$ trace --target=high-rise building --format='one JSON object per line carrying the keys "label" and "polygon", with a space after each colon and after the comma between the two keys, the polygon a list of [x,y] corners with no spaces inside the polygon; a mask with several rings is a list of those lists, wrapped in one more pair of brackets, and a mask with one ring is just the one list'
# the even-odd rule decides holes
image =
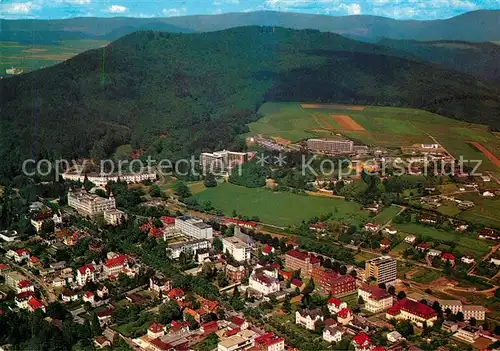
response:
{"label": "high-rise building", "polygon": [[213,235],[213,230],[211,226],[205,223],[200,219],[188,216],[180,216],[175,219],[175,229],[180,230],[184,234],[192,237],[196,239],[212,239]]}
{"label": "high-rise building", "polygon": [[226,237],[222,239],[223,248],[223,252],[231,254],[235,260],[241,262],[249,260],[251,256],[251,246],[246,243],[242,240],[237,237],[233,236],[234,237]]}
{"label": "high-rise building", "polygon": [[365,261],[365,279],[369,279],[371,277],[375,278],[375,279],[378,284],[383,283],[391,285],[394,284],[397,278],[397,264],[396,260],[389,256],[382,256]]}
{"label": "high-rise building", "polygon": [[333,154],[345,153],[349,153],[353,152],[353,148],[354,144],[352,140],[337,140],[315,139],[307,139],[307,148],[313,151],[323,152]]}
{"label": "high-rise building", "polygon": [[235,167],[236,165],[244,163],[248,160],[248,154],[244,152],[236,152],[224,150],[211,153],[202,153],[200,156],[200,164],[204,173],[205,174],[209,173],[226,172],[231,169]]}

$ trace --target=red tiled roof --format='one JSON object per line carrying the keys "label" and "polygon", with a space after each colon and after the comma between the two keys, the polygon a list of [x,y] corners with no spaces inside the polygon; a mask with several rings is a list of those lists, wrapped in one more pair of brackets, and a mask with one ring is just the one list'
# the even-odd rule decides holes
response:
{"label": "red tiled roof", "polygon": [[163,230],[160,228],[151,228],[149,231],[148,236],[152,237],[159,238],[163,236]]}
{"label": "red tiled roof", "polygon": [[160,219],[164,225],[168,225],[175,224],[175,217],[171,216],[161,216]]}
{"label": "red tiled roof", "polygon": [[105,309],[98,312],[97,313],[98,317],[106,317],[112,315],[113,311],[114,313],[114,309],[113,307],[109,307]]}
{"label": "red tiled roof", "polygon": [[445,260],[453,261],[455,260],[455,256],[453,254],[449,253],[443,253],[442,255],[442,259]]}
{"label": "red tiled roof", "polygon": [[426,242],[423,242],[419,244],[418,243],[417,248],[419,248],[425,249],[429,248],[430,244]]}
{"label": "red tiled roof", "polygon": [[21,256],[25,254],[29,254],[30,253],[30,249],[26,248],[22,248],[15,251],[17,256]]}
{"label": "red tiled roof", "polygon": [[90,291],[86,291],[84,295],[88,298],[92,297],[95,295]]}
{"label": "red tiled roof", "polygon": [[164,342],[159,338],[157,338],[150,341],[150,344],[154,345],[157,349],[161,350],[166,351],[173,349],[173,347],[171,344]]}
{"label": "red tiled roof", "polygon": [[352,316],[352,310],[348,308],[344,308],[338,312],[338,317],[342,318],[346,318],[350,316],[351,314]]}
{"label": "red tiled roof", "polygon": [[157,333],[163,331],[164,331],[164,325],[160,323],[153,323],[149,328],[149,330],[153,332],[153,333]]}
{"label": "red tiled roof", "polygon": [[273,251],[273,247],[269,245],[266,245],[262,250],[263,253],[268,254],[272,252]]}
{"label": "red tiled roof", "polygon": [[30,290],[31,291],[25,291],[20,293],[15,297],[19,300],[23,300],[35,294],[34,293],[34,292]]}
{"label": "red tiled roof", "polygon": [[245,320],[239,317],[235,316],[231,318],[231,322],[239,326],[242,326],[245,322]]}
{"label": "red tiled roof", "polygon": [[228,337],[236,334],[242,330],[238,327],[233,329],[232,329],[226,332],[226,336]]}
{"label": "red tiled roof", "polygon": [[19,289],[20,288],[22,289],[28,287],[29,287],[33,285],[29,280],[24,279],[24,280],[19,281],[17,285]]}
{"label": "red tiled roof", "polygon": [[333,297],[329,299],[328,302],[329,305],[336,305],[334,306],[339,307],[342,302],[340,299]]}
{"label": "red tiled roof", "polygon": [[262,346],[266,349],[273,345],[280,343],[284,341],[284,338],[278,336],[271,332],[263,335],[255,339],[255,344],[258,344]]}
{"label": "red tiled roof", "polygon": [[325,225],[323,222],[316,222],[318,223],[314,223],[310,225],[310,228],[319,229],[324,229]]}
{"label": "red tiled roof", "polygon": [[292,249],[285,254],[301,260],[303,261],[309,258],[311,263],[318,263],[321,261],[313,255],[308,252],[302,252],[295,249]]}
{"label": "red tiled roof", "polygon": [[39,258],[35,256],[31,256],[29,260],[31,263],[39,263],[40,261],[40,259]]}
{"label": "red tiled roof", "polygon": [[173,331],[177,331],[189,326],[189,324],[186,320],[186,322],[179,322],[174,320],[174,321],[171,322],[171,328]]}
{"label": "red tiled roof", "polygon": [[377,286],[372,286],[364,284],[359,288],[361,290],[369,293],[371,298],[375,300],[381,300],[381,299],[389,297],[390,295],[386,290],[381,288]]}
{"label": "red tiled roof", "polygon": [[392,243],[386,238],[385,238],[381,240],[380,245],[383,246],[388,246]]}
{"label": "red tiled roof", "polygon": [[120,256],[115,257],[107,260],[104,265],[109,268],[111,267],[122,266],[126,263],[127,259],[128,258],[124,255],[120,255]]}
{"label": "red tiled roof", "polygon": [[40,301],[33,297],[32,297],[28,300],[28,304],[31,308],[33,310],[39,309],[44,307],[44,306]]}
{"label": "red tiled roof", "polygon": [[390,308],[386,312],[392,315],[398,315],[401,309],[409,313],[416,315],[425,319],[429,319],[437,315],[437,312],[430,307],[424,304],[405,298],[403,298]]}
{"label": "red tiled roof", "polygon": [[9,269],[9,266],[5,264],[1,263],[0,266],[0,271],[7,269]]}
{"label": "red tiled roof", "polygon": [[203,323],[201,326],[201,328],[203,328],[205,334],[211,333],[217,331],[218,329],[218,325],[217,321],[209,321],[211,322]]}
{"label": "red tiled roof", "polygon": [[386,350],[385,347],[381,346],[378,346],[374,348],[370,351],[384,351]]}
{"label": "red tiled roof", "polygon": [[352,340],[352,342],[356,344],[359,347],[363,348],[367,347],[372,344],[372,342],[369,336],[363,332],[361,332],[361,333],[355,336]]}
{"label": "red tiled roof", "polygon": [[149,222],[143,224],[138,228],[142,231],[145,232],[150,230],[152,226],[153,225]]}
{"label": "red tiled roof", "polygon": [[291,284],[297,287],[301,287],[303,284],[304,283],[300,280],[295,278],[293,280],[292,278]]}
{"label": "red tiled roof", "polygon": [[168,293],[168,297],[171,299],[176,299],[184,296],[184,291],[180,288],[172,288]]}
{"label": "red tiled roof", "polygon": [[239,225],[255,227],[258,224],[255,222],[249,221],[245,221],[233,218],[227,218],[227,216],[224,220],[225,223],[237,224]]}
{"label": "red tiled roof", "polygon": [[95,271],[95,267],[91,264],[86,264],[86,265],[79,267],[78,270],[82,275],[86,274],[86,270],[89,269],[91,273]]}

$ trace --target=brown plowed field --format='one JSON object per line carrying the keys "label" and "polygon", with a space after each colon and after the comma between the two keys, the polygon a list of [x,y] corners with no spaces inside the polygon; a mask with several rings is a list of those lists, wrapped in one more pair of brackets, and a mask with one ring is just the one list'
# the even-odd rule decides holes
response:
{"label": "brown plowed field", "polygon": [[305,109],[317,109],[338,110],[349,110],[358,111],[362,111],[366,108],[364,106],[350,105],[325,104],[301,104],[300,106]]}
{"label": "brown plowed field", "polygon": [[359,124],[350,117],[351,116],[345,115],[331,115],[331,116],[335,121],[343,130],[350,131],[365,131],[364,127]]}
{"label": "brown plowed field", "polygon": [[500,159],[494,154],[488,150],[481,144],[477,142],[469,141],[469,143],[476,147],[478,149],[494,164],[498,167],[500,167]]}

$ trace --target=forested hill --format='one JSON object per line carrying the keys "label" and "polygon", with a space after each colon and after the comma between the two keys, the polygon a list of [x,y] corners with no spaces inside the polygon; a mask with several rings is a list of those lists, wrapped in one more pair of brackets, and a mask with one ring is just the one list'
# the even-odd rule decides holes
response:
{"label": "forested hill", "polygon": [[427,64],[390,56],[391,49],[350,40],[335,34],[306,30],[301,31],[263,27],[244,27],[217,32],[197,34],[177,34],[153,32],[137,32],[122,38],[104,48],[83,53],[58,65],[16,77],[0,80],[0,157],[3,174],[15,171],[26,157],[61,157],[106,156],[118,145],[130,140],[135,148],[142,148],[155,157],[176,157],[205,149],[216,149],[229,146],[237,134],[246,131],[246,123],[256,119],[256,110],[263,101],[317,101],[418,107],[468,121],[488,123],[499,129],[500,97],[497,86],[479,81],[471,76]]}

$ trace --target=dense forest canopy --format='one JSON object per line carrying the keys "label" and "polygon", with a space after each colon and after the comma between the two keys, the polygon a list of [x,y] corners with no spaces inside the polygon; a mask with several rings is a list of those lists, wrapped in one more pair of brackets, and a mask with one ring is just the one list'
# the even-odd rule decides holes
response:
{"label": "dense forest canopy", "polygon": [[202,151],[230,147],[236,136],[247,130],[246,124],[258,118],[256,111],[263,101],[311,101],[418,107],[459,119],[490,124],[494,128],[500,128],[500,93],[497,85],[480,81],[471,76],[433,65],[393,56],[392,49],[354,41],[335,34],[308,30],[299,31],[280,28],[258,27],[243,27],[217,32],[194,34],[177,34],[147,31],[130,34],[103,48],[86,52],[56,66],[0,81],[0,157],[3,165],[0,170],[3,176],[15,174],[25,158],[47,158],[106,157],[119,145],[130,141],[135,149],[145,149],[145,155],[161,158],[175,158]]}

